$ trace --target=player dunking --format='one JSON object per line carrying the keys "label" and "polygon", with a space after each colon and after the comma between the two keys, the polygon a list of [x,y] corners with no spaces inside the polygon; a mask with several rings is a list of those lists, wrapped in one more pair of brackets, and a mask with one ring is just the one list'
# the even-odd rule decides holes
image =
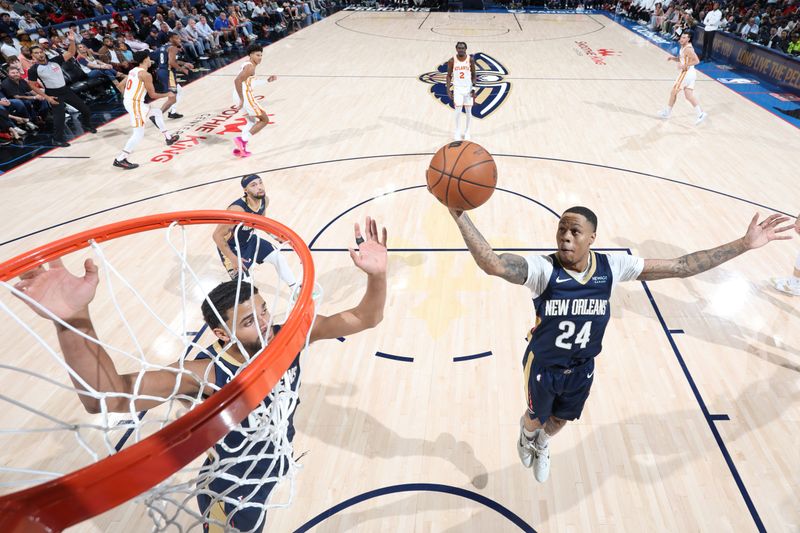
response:
{"label": "player dunking", "polygon": [[[219,224],[213,234],[213,239],[223,264],[232,279],[235,280],[239,274],[246,275],[254,262],[260,264],[266,261],[274,266],[281,280],[291,288],[296,284],[296,280],[284,257],[267,241],[257,236],[252,228],[242,226],[235,232],[235,225],[229,224]],[[244,195],[229,205],[228,210],[256,214],[263,216],[269,203],[269,199],[266,195],[263,183],[259,175],[253,174],[242,178],[241,183],[244,190]],[[242,258],[240,264],[238,255]]]}
{"label": "player dunking", "polygon": [[263,55],[263,46],[252,44],[247,48],[248,60],[242,64],[240,72],[234,81],[234,88],[233,95],[234,105],[239,109],[243,108],[247,122],[242,131],[242,135],[235,138],[233,154],[239,157],[247,157],[253,154],[247,150],[247,144],[252,136],[261,131],[269,122],[266,111],[258,104],[253,93],[252,87],[268,82],[273,82],[278,78],[274,75],[269,76],[266,80],[255,80],[255,69],[261,63]]}
{"label": "player dunking", "polygon": [[[66,362],[92,391],[103,394],[112,393],[104,399],[105,410],[97,397],[85,393],[78,395],[87,412],[130,412],[130,394],[149,399],[135,401],[136,411],[150,409],[175,396],[196,397],[202,392],[209,396],[213,391],[200,376],[221,388],[237,375],[242,366],[268,344],[280,326],[269,329],[270,315],[258,291],[248,283],[242,282],[237,294],[237,281],[229,281],[219,285],[207,295],[212,305],[204,301],[201,307],[204,319],[218,340],[194,360],[186,359],[171,365],[183,371],[149,370],[140,377],[138,373],[120,374],[105,349],[56,322],[57,336]],[[204,531],[220,530],[209,526],[209,520],[224,524],[224,531],[261,532],[264,526],[264,508],[282,467],[263,457],[275,451],[269,439],[253,443],[249,422],[247,418],[213,447],[219,458],[233,458],[246,454],[250,458],[242,458],[224,467],[224,474],[213,478],[198,493],[197,498]],[[349,250],[355,266],[367,274],[367,286],[359,305],[330,316],[317,315],[309,334],[309,342],[352,335],[376,326],[382,319],[386,299],[387,271],[386,229],[379,235],[376,222],[367,217],[363,240],[359,226],[355,225],[356,242],[360,242],[358,250]],[[86,274],[81,278],[69,273],[60,259],[25,274],[15,286],[72,327],[93,339],[98,338],[89,313],[89,304],[94,298],[99,279],[97,266],[88,258],[84,264]],[[286,373],[292,390],[297,391],[300,378],[300,359],[298,354]],[[295,433],[292,411],[288,419],[287,437],[290,443]],[[272,399],[268,395],[255,410],[263,413],[270,408]],[[29,304],[38,315],[48,318],[39,308]],[[202,468],[208,469],[213,461],[210,457]],[[76,380],[76,389],[86,392]],[[244,354],[235,339],[244,347]]]}
{"label": "player dunking", "polygon": [[161,92],[171,92],[175,93],[175,101],[170,105],[165,104],[161,110],[168,113],[168,117],[172,119],[178,119],[184,116],[179,114],[177,109],[182,97],[182,89],[181,85],[177,83],[175,71],[179,71],[187,75],[194,66],[190,63],[178,60],[178,54],[181,49],[181,43],[180,36],[174,32],[170,32],[168,42],[160,47],[156,51],[156,71],[157,89]]}
{"label": "player dunking", "polygon": [[678,93],[683,90],[685,97],[692,105],[697,115],[695,124],[699,124],[708,116],[702,109],[698,100],[693,93],[697,75],[694,66],[700,62],[691,44],[691,39],[689,31],[684,31],[680,37],[679,42],[681,47],[678,57],[671,56],[666,59],[669,61],[674,61],[678,62],[679,74],[671,91],[667,108],[658,113],[660,117],[666,119],[670,117],[672,109],[676,101]]}
{"label": "player dunking", "polygon": [[517,449],[524,467],[533,466],[535,478],[542,483],[549,477],[549,440],[569,421],[580,417],[591,388],[595,371],[594,358],[601,353],[603,336],[612,311],[609,302],[614,284],[623,281],[690,277],[713,268],[749,250],[761,247],[773,240],[792,238],[778,235],[792,226],[777,227],[790,218],[773,214],[758,224],[758,214],[752,219],[744,237],[710,250],[700,251],[674,259],[645,259],[625,254],[605,254],[589,250],[596,237],[597,219],[592,211],[584,207],[572,207],[564,212],[559,221],[556,236],[557,252],[546,256],[532,254],[525,257],[509,253],[497,255],[466,214],[450,210],[477,265],[487,273],[529,288],[533,297],[535,325],[528,335],[528,344],[523,361],[527,409],[522,417]]}
{"label": "player dunking", "polygon": [[[467,46],[465,42],[457,42],[456,47],[457,55],[448,61],[446,84],[449,95],[454,104],[455,116],[455,125],[454,140],[470,140],[470,135],[469,131],[471,119],[471,111],[476,89],[477,76],[474,58],[467,55]],[[466,122],[464,132],[461,131],[460,124],[462,109],[466,111]]]}
{"label": "player dunking", "polygon": [[162,110],[145,102],[145,96],[149,96],[151,102],[158,99],[166,98],[165,106],[171,105],[175,99],[175,93],[157,93],[154,88],[152,77],[148,71],[152,63],[148,52],[141,51],[134,53],[134,61],[135,67],[131,69],[124,83],[123,101],[130,118],[133,132],[122,151],[114,160],[113,166],[125,169],[135,169],[140,165],[129,162],[127,158],[143,138],[146,118],[151,118],[164,136],[167,145],[172,145],[179,139],[179,135],[171,135],[164,124]]}

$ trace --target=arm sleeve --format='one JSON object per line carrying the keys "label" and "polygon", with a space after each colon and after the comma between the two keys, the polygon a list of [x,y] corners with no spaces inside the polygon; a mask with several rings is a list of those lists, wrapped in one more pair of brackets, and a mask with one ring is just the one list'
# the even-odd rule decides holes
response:
{"label": "arm sleeve", "polygon": [[644,265],[644,259],[639,257],[623,253],[611,253],[606,255],[614,278],[614,282],[620,282],[636,280],[642,272]]}
{"label": "arm sleeve", "polygon": [[529,288],[533,298],[538,297],[546,288],[553,271],[552,264],[549,257],[538,255],[529,255],[525,257],[527,263],[528,273],[528,277],[524,285]]}

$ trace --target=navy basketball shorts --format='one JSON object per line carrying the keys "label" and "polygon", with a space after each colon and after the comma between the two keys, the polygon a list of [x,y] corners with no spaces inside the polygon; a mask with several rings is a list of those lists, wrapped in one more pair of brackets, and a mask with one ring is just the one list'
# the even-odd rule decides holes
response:
{"label": "navy basketball shorts", "polygon": [[[257,484],[240,484],[236,482],[222,479],[216,479],[210,485],[207,491],[198,492],[197,501],[201,516],[230,526],[238,531],[259,533],[263,531],[266,520],[266,511],[261,505],[266,505],[270,493],[276,485],[274,481]],[[237,505],[213,498],[209,493],[222,495],[234,501],[248,502],[259,505],[237,508]],[[203,523],[203,533],[222,533],[230,530],[213,524]]]}
{"label": "navy basketball shorts", "polygon": [[594,375],[594,357],[582,365],[571,369],[537,366],[533,360],[529,366],[527,359],[532,356],[529,351],[523,363],[525,370],[525,387],[526,401],[528,405],[528,416],[532,419],[539,419],[542,424],[551,416],[566,420],[574,420],[579,418],[590,392]]}
{"label": "navy basketball shorts", "polygon": [[[252,236],[244,243],[239,243],[241,262],[246,273],[252,265],[254,261],[259,264],[263,263],[267,257],[276,249],[268,241],[256,236]],[[236,274],[235,267],[222,252],[218,250],[219,255],[224,267],[233,278]],[[236,240],[231,240],[227,243],[235,255],[236,253]]]}
{"label": "navy basketball shorts", "polygon": [[163,93],[170,92],[177,93],[177,83],[173,71],[168,69],[156,69],[156,90]]}

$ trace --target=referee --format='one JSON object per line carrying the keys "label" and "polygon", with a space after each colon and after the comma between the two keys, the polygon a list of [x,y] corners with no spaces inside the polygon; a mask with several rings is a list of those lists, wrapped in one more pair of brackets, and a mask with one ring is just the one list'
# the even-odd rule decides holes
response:
{"label": "referee", "polygon": [[53,107],[53,121],[54,125],[53,146],[67,147],[64,130],[65,122],[65,103],[79,109],[84,130],[96,134],[96,129],[91,126],[91,111],[84,101],[67,86],[61,66],[76,55],[75,34],[71,30],[68,35],[69,47],[67,51],[48,60],[44,50],[40,47],[32,47],[31,52],[35,62],[28,71],[28,79],[32,82],[39,81],[45,87],[44,91],[33,85],[31,87],[37,93],[43,96]]}

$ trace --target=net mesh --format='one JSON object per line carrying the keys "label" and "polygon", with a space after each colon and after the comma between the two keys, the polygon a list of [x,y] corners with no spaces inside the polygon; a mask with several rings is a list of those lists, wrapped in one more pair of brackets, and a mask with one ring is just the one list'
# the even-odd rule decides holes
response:
{"label": "net mesh", "polygon": [[[100,460],[150,436],[201,404],[255,360],[225,321],[226,309],[217,309],[206,295],[211,287],[228,279],[215,254],[192,255],[201,247],[214,251],[207,226],[185,226],[174,223],[164,230],[102,243],[90,242],[91,255],[99,268],[100,282],[92,311],[98,337],[90,336],[68,324],[10,282],[0,282],[5,290],[0,307],[8,318],[4,338],[16,338],[21,349],[0,360],[1,382],[18,384],[0,391],[0,401],[5,405],[0,416],[0,446],[21,451],[0,467],[0,493],[7,493],[59,477],[78,468]],[[294,362],[263,401],[242,422],[230,421],[231,431],[201,456],[136,499],[145,504],[155,531],[191,531],[203,524],[216,525],[227,531],[258,531],[264,526],[268,509],[289,506],[294,490],[294,477],[298,469],[292,447],[292,418],[298,402],[299,366]],[[108,353],[119,373],[132,376],[132,393],[97,390],[66,360],[47,321],[34,318],[26,305]],[[269,308],[269,327],[280,336],[279,322],[289,314],[300,287],[290,289],[281,283],[270,264],[262,264],[237,277],[236,290],[256,309],[256,286]],[[268,233],[257,231],[249,238],[257,238],[256,247],[273,246],[274,252],[292,261],[291,271],[303,269],[288,241],[282,242]],[[148,372],[161,372],[172,379],[171,393],[161,397],[139,392]],[[198,316],[202,300],[210,306],[230,340],[219,342]],[[202,376],[186,368],[187,362],[198,358],[210,360]],[[157,264],[136,258],[130,251],[147,246]],[[191,379],[198,383],[196,394],[181,393],[181,384]],[[95,404],[97,413],[87,414],[76,399]],[[23,452],[33,443],[45,454],[32,456]],[[238,306],[234,306],[228,324],[238,324]],[[269,336],[257,328],[261,346],[267,346]],[[285,482],[288,486],[272,499],[274,489]],[[232,233],[240,251],[239,232],[240,224]],[[163,269],[169,265],[168,283],[163,282]],[[160,404],[144,410],[141,403]],[[81,267],[66,265],[75,274]],[[150,273],[161,270],[161,280]]]}

